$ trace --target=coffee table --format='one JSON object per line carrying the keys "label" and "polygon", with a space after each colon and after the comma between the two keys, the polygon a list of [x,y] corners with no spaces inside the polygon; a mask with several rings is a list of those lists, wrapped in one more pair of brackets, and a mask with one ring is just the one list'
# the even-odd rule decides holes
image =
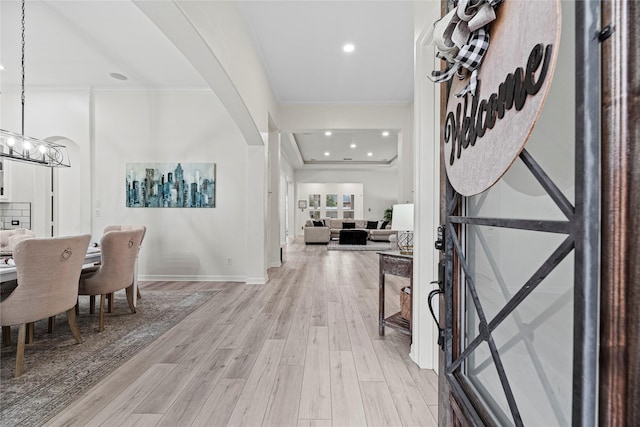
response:
{"label": "coffee table", "polygon": [[365,230],[348,229],[340,230],[339,237],[339,244],[366,245],[368,236],[368,232]]}

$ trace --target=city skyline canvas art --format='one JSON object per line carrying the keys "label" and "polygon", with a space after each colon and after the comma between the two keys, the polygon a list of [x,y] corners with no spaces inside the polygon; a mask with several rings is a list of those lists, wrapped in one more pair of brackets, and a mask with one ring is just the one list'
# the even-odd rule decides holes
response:
{"label": "city skyline canvas art", "polygon": [[165,208],[215,208],[216,181],[216,163],[126,163],[126,207]]}

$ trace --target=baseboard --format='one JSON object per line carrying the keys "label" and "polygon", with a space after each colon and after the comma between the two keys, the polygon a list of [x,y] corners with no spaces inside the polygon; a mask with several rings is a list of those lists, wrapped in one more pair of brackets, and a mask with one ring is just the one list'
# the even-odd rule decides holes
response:
{"label": "baseboard", "polygon": [[268,279],[268,274],[267,274],[263,277],[247,277],[245,281],[247,283],[245,284],[258,285],[263,285],[267,283]]}
{"label": "baseboard", "polygon": [[247,278],[244,276],[216,276],[194,275],[138,275],[138,281],[200,281],[223,282],[246,282]]}

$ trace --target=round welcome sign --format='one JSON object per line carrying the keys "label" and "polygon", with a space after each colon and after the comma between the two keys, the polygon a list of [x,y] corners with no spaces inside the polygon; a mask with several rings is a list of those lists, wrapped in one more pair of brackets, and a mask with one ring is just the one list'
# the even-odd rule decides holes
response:
{"label": "round welcome sign", "polygon": [[475,195],[488,189],[500,179],[516,159],[524,147],[539,116],[548,93],[555,67],[558,52],[560,32],[560,3],[556,0],[526,1],[505,0],[496,10],[496,19],[489,25],[490,44],[477,75],[478,79],[475,90],[462,96],[457,96],[467,85],[467,80],[453,79],[447,106],[444,128],[444,158],[448,177],[455,190],[465,196]]}

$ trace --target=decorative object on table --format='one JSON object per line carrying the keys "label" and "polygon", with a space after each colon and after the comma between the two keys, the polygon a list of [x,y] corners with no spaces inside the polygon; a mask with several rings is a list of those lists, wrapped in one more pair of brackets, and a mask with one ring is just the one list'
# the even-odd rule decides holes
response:
{"label": "decorative object on table", "polygon": [[401,309],[400,312],[402,318],[410,322],[411,322],[412,313],[411,302],[412,302],[411,295],[411,287],[402,287],[400,294],[400,305]]}
{"label": "decorative object on table", "polygon": [[22,375],[27,329],[27,324],[66,312],[71,331],[77,343],[83,343],[76,321],[75,306],[77,302],[78,290],[77,284],[90,240],[90,235],[79,235],[70,237],[46,238],[32,238],[23,240],[17,243],[14,249],[13,257],[16,265],[18,286],[5,298],[0,303],[0,323],[3,327],[19,325],[19,329],[15,365],[15,378]]}
{"label": "decorative object on table", "polygon": [[298,208],[302,210],[304,213],[304,211],[307,207],[307,201],[305,200],[299,200],[298,203]]}
{"label": "decorative object on table", "polygon": [[402,254],[409,255],[413,255],[413,239],[414,217],[414,204],[397,204],[393,206],[393,213],[392,230],[398,231],[398,246]]}
{"label": "decorative object on table", "polygon": [[25,66],[25,36],[26,32],[25,23],[25,0],[22,0],[22,8],[21,23],[22,27],[21,38],[22,43],[21,48],[22,59],[21,64],[21,132],[17,133],[6,130],[0,129],[0,156],[10,160],[23,162],[50,167],[70,167],[70,161],[68,153],[65,146],[31,137],[25,135],[25,77],[26,73]]}
{"label": "decorative object on table", "polygon": [[126,179],[126,207],[169,208],[215,208],[216,180],[216,163],[210,163],[152,163],[126,163],[127,172]]}
{"label": "decorative object on table", "polygon": [[494,185],[507,171],[523,151],[537,121],[549,92],[558,56],[561,26],[560,1],[472,0],[460,0],[456,7],[434,25],[434,40],[439,56],[447,61],[447,70],[434,72],[435,81],[450,81],[443,134],[447,177],[456,191],[465,197],[479,194]]}

